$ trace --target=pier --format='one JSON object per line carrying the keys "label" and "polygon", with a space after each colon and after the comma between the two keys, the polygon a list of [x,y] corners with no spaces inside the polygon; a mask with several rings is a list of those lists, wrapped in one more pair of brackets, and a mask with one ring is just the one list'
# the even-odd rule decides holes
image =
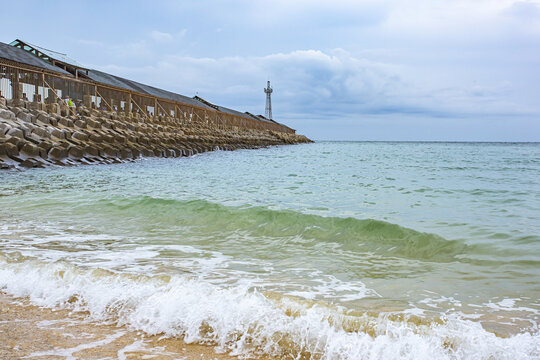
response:
{"label": "pier", "polygon": [[96,70],[86,68],[63,54],[15,39],[11,44],[0,43],[0,168],[39,167],[53,164],[60,165],[124,161],[142,156],[177,157],[218,149],[227,150],[304,142],[310,141],[289,127],[264,116],[238,111],[212,103],[198,96],[190,97],[157,88]]}

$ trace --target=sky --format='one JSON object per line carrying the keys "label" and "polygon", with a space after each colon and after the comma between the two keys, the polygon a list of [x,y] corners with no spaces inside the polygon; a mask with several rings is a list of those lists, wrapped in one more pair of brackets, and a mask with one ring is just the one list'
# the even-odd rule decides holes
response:
{"label": "sky", "polygon": [[189,96],[198,95],[213,103],[243,111],[264,114],[266,81],[270,80],[274,91],[272,95],[273,118],[316,140],[423,141],[540,141],[540,0],[523,1],[503,0],[355,0],[326,0],[136,1],[18,1],[0,0],[0,7],[5,14],[19,14],[2,17],[2,42],[8,43],[17,38],[47,48],[64,53],[89,67]]}

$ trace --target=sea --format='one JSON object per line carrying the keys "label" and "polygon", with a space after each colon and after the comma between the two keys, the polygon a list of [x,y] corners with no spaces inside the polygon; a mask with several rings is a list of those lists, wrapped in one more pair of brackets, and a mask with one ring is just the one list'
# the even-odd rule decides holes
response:
{"label": "sea", "polygon": [[126,329],[208,345],[218,351],[249,358],[312,359],[540,359],[540,143],[350,142],[319,142],[309,144],[273,147],[255,150],[217,151],[184,158],[145,158],[130,163],[0,172],[0,292],[44,308],[83,311],[89,321],[108,321]]}

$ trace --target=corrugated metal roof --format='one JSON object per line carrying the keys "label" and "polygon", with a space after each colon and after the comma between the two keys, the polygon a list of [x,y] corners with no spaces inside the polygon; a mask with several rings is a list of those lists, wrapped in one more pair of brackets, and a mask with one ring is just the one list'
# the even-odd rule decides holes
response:
{"label": "corrugated metal roof", "polygon": [[246,117],[246,114],[242,112],[237,111],[233,109],[231,109],[224,107],[218,105],[218,110],[222,112],[232,114],[232,115]]}
{"label": "corrugated metal roof", "polygon": [[[194,100],[196,100],[202,104],[207,105],[221,112],[226,113],[237,116],[245,117],[252,114],[245,113],[232,109],[211,103],[205,99],[202,98],[198,96],[194,96]],[[266,119],[255,119],[258,120],[266,121]]]}
{"label": "corrugated metal roof", "polygon": [[255,120],[267,122],[270,122],[275,123],[280,125],[282,125],[272,120],[268,119],[261,115],[255,115],[251,113],[247,112],[243,114],[246,115],[250,117]]}
{"label": "corrugated metal roof", "polygon": [[0,57],[9,60],[25,64],[47,70],[52,71],[66,75],[71,75],[70,73],[58,67],[52,65],[44,61],[22,49],[0,42]]}
{"label": "corrugated metal roof", "polygon": [[295,130],[283,124],[267,118],[262,115],[255,115],[251,113],[247,112],[244,114],[247,115],[252,118],[256,120],[267,122],[269,122],[282,126],[291,130],[295,131]]}
{"label": "corrugated metal roof", "polygon": [[89,70],[88,76],[91,80],[108,85],[118,87],[137,92],[154,96],[192,105],[214,110],[209,106],[192,98],[153,87],[123,78],[103,72],[96,70]]}
{"label": "corrugated metal roof", "polygon": [[47,57],[51,59],[57,60],[66,64],[71,65],[77,68],[84,68],[86,67],[79,63],[75,60],[69,57],[65,54],[51,50],[32,44],[20,39],[16,39],[16,40],[9,44],[13,46],[20,45],[26,48],[23,50],[30,50],[29,46],[37,50]]}

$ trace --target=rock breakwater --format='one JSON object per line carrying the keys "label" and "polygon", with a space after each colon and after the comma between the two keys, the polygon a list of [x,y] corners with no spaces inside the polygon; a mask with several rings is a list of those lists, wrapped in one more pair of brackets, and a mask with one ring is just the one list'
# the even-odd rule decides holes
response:
{"label": "rock breakwater", "polygon": [[138,114],[131,114],[103,111],[81,107],[69,108],[60,104],[47,105],[21,101],[8,101],[0,98],[0,169],[21,168],[29,168],[86,164],[115,163],[131,161],[140,157],[178,157],[216,150],[254,149],[268,146],[312,142],[302,135],[263,130],[246,129],[239,127],[218,127],[201,122],[191,122],[183,121],[167,116],[143,117]]}

